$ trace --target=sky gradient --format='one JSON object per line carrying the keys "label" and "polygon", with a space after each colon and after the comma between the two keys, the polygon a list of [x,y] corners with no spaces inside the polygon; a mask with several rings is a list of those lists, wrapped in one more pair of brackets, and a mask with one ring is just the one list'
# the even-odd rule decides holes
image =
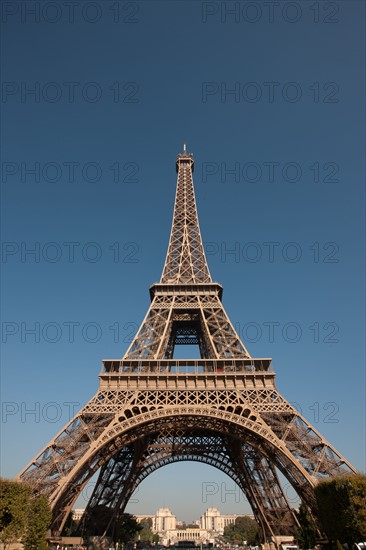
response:
{"label": "sky gradient", "polygon": [[[2,2],[2,265],[1,476],[14,477],[97,391],[101,359],[122,357],[149,306],[148,286],[160,278],[169,238],[176,182],[175,158],[185,143],[195,159],[194,179],[201,230],[212,277],[224,285],[223,304],[252,356],[272,357],[279,391],[358,469],[365,471],[365,272],[364,268],[365,32],[365,3],[356,1],[338,2],[97,2],[80,1],[71,7],[63,2]],[[209,506],[216,506],[224,513],[249,513],[249,507],[230,479],[207,465],[191,463],[167,466],[144,480],[127,511],[149,514],[166,505],[182,520],[194,520]]]}

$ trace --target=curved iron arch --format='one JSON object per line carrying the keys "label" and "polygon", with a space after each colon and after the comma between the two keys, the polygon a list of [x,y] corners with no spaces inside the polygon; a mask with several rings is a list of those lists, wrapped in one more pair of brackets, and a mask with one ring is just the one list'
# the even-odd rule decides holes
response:
{"label": "curved iron arch", "polygon": [[[119,510],[123,511],[133,493],[146,477],[165,465],[185,461],[196,461],[210,465],[226,473],[238,486],[245,495],[263,532],[267,535],[289,534],[294,526],[298,524],[297,519],[289,504],[279,481],[274,467],[267,459],[261,458],[269,484],[273,484],[266,498],[275,498],[277,509],[268,509],[268,503],[261,502],[262,506],[267,504],[266,515],[261,514],[261,509],[250,491],[251,486],[248,482],[248,474],[243,476],[243,471],[239,469],[234,456],[230,456],[230,451],[233,443],[229,437],[218,436],[216,432],[207,429],[204,431],[190,432],[183,437],[191,440],[188,447],[183,448],[178,454],[172,455],[168,445],[168,451],[164,447],[160,433],[158,438],[161,449],[155,450],[157,440],[153,438],[148,444],[142,467],[136,471],[126,490],[120,482],[119,473],[121,473],[119,461],[125,458],[118,453],[104,466],[100,476],[102,483],[97,483],[96,492],[90,499],[85,515],[84,521],[87,522],[88,511],[92,512],[93,508],[105,510],[108,505],[117,515]],[[246,443],[242,443],[241,450],[255,462],[259,458],[256,450]],[[105,529],[105,535],[113,521],[112,515]],[[99,487],[103,488],[104,494],[98,493]],[[191,444],[192,438],[196,440],[193,449]],[[276,533],[272,529],[275,525],[277,529]],[[151,454],[149,446],[154,448]],[[212,441],[208,444],[207,439]]]}
{"label": "curved iron arch", "polygon": [[308,488],[314,484],[313,480],[307,473],[296,461],[270,428],[262,422],[256,422],[256,418],[240,417],[234,413],[211,408],[201,407],[184,406],[179,408],[173,407],[155,410],[132,417],[125,422],[118,421],[110,425],[109,429],[104,430],[102,439],[94,447],[93,451],[80,460],[76,466],[67,477],[67,485],[63,484],[58,490],[53,493],[53,507],[55,511],[55,520],[54,524],[57,531],[61,530],[73,504],[92,475],[112,457],[119,449],[139,440],[150,430],[159,430],[164,423],[169,424],[173,423],[186,429],[189,423],[193,426],[199,426],[201,421],[205,428],[209,418],[211,423],[211,429],[217,433],[235,435],[239,439],[244,437],[264,456],[272,458],[274,462],[301,496],[310,497]]}

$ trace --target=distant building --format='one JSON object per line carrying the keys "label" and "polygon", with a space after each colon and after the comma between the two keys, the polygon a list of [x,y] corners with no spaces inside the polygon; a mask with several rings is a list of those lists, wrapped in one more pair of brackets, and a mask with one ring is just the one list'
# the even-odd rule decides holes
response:
{"label": "distant building", "polygon": [[[161,544],[166,545],[174,544],[180,541],[193,541],[198,545],[201,543],[215,543],[216,538],[222,536],[227,525],[235,523],[236,519],[241,516],[236,514],[230,515],[222,515],[217,508],[208,508],[199,519],[192,523],[198,527],[185,528],[185,523],[181,521],[177,521],[175,516],[172,513],[169,508],[161,508],[154,514],[135,514],[134,516],[139,523],[145,519],[151,519],[151,531],[159,535]],[[85,509],[76,509],[72,511],[72,519],[76,522],[79,522]],[[251,514],[249,517],[254,518]]]}
{"label": "distant building", "polygon": [[216,508],[208,508],[200,518],[198,521],[199,526],[201,529],[205,529],[209,531],[214,531],[219,532],[223,534],[224,529],[227,525],[235,523],[236,519],[240,516],[236,515],[221,515],[220,511]]}
{"label": "distant building", "polygon": [[153,523],[153,531],[158,533],[163,532],[174,530],[176,529],[176,516],[173,516],[172,512],[167,508],[160,508],[156,513],[155,517],[155,521]]}
{"label": "distant building", "polygon": [[140,522],[147,518],[152,519],[152,531],[158,533],[176,529],[176,518],[168,508],[161,508],[153,515],[147,514],[143,514],[135,515],[136,521]]}
{"label": "distant building", "polygon": [[76,523],[77,523],[80,521],[85,510],[86,509],[73,509],[71,513],[72,520]]}
{"label": "distant building", "polygon": [[176,521],[176,527],[179,528],[183,528],[185,526],[185,522],[183,521]]}
{"label": "distant building", "polygon": [[139,523],[145,519],[151,519],[152,521],[152,525],[154,522],[155,514],[134,514],[134,518],[135,517],[137,522]]}
{"label": "distant building", "polygon": [[201,543],[215,543],[216,538],[223,535],[226,526],[235,522],[239,515],[222,515],[217,508],[208,508],[200,518],[192,523],[198,527],[184,528],[185,523],[181,521],[177,521],[176,518],[168,508],[160,508],[155,515],[134,515],[139,522],[146,518],[151,518],[152,522],[152,531],[159,535],[161,544],[166,545],[174,544],[180,541],[193,541],[198,545]]}

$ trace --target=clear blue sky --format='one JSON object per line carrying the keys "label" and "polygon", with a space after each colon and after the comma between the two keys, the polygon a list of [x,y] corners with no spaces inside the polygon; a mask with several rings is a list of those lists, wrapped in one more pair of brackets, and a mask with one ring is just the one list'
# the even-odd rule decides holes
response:
{"label": "clear blue sky", "polygon": [[[13,477],[69,419],[70,408],[79,409],[97,390],[101,358],[122,357],[149,304],[148,286],[160,278],[169,236],[176,181],[175,158],[185,141],[195,157],[195,184],[201,228],[213,279],[224,284],[224,305],[253,356],[272,357],[279,389],[354,466],[365,471],[364,180],[364,130],[365,4],[361,2],[244,2],[110,2],[106,0],[66,7],[63,2],[2,2],[2,191],[3,195],[2,368],[1,476]],[[240,513],[250,511],[242,497],[226,494],[234,484],[211,467],[190,463],[166,467],[146,479],[128,510],[137,513],[152,513],[160,506],[169,506],[179,519],[194,520],[210,505],[224,512]],[[217,493],[203,499],[204,483],[213,483]],[[33,16],[28,10],[38,4],[40,12]],[[232,4],[238,6],[235,14],[226,13]],[[36,327],[36,336],[26,331]]]}

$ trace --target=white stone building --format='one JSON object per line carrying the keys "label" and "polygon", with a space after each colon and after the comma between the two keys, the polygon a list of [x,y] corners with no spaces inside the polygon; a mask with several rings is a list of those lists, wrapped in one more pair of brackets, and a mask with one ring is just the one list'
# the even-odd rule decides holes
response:
{"label": "white stone building", "polygon": [[80,521],[85,510],[86,509],[73,509],[71,514],[72,518],[72,520],[76,522],[77,523]]}
{"label": "white stone building", "polygon": [[163,532],[174,530],[176,529],[176,518],[168,508],[160,508],[157,512],[155,516],[155,520],[153,523],[153,531],[158,533]]}
{"label": "white stone building", "polygon": [[198,521],[199,526],[201,529],[205,529],[209,531],[214,531],[218,533],[223,534],[225,527],[230,524],[234,523],[239,515],[221,515],[220,511],[216,508],[208,508],[200,518]]}
{"label": "white stone building", "polygon": [[164,545],[174,544],[180,541],[193,541],[198,545],[202,543],[214,543],[216,538],[224,533],[224,528],[228,525],[236,521],[238,515],[222,515],[218,509],[214,508],[208,508],[200,518],[193,523],[197,525],[197,528],[180,528],[183,522],[177,522],[176,518],[168,508],[162,508],[157,511],[155,515],[135,515],[137,521],[141,521],[145,518],[151,518],[152,522],[152,531],[160,536],[160,542]]}

